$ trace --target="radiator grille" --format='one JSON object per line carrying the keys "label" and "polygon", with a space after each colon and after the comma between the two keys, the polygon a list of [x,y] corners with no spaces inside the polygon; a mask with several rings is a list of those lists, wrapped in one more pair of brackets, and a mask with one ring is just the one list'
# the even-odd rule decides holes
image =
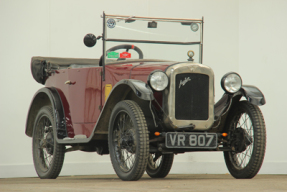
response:
{"label": "radiator grille", "polygon": [[176,89],[175,98],[175,118],[179,120],[208,120],[209,92],[209,77],[208,75],[193,73],[183,73],[176,75],[176,84],[175,91]]}

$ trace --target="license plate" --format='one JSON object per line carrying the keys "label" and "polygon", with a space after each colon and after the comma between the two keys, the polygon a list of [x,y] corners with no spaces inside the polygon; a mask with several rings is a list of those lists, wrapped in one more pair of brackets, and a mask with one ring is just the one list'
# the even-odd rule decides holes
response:
{"label": "license plate", "polygon": [[169,148],[196,148],[201,149],[199,148],[209,149],[213,149],[217,147],[217,134],[215,133],[192,133],[172,132],[168,132],[166,135],[166,141],[165,139],[166,147]]}

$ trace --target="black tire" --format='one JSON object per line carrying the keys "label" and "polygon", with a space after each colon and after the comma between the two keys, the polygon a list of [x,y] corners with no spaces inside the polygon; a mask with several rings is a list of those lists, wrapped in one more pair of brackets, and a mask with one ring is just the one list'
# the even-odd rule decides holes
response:
{"label": "black tire", "polygon": [[137,103],[129,100],[125,100],[118,103],[114,108],[111,115],[109,125],[109,132],[108,139],[110,156],[113,167],[115,171],[119,178],[125,181],[132,181],[140,179],[145,171],[147,164],[147,158],[149,154],[149,142],[148,131],[146,121],[143,113],[141,109]]}
{"label": "black tire", "polygon": [[65,146],[57,143],[55,138],[53,127],[55,127],[55,123],[53,114],[51,106],[43,106],[39,111],[36,117],[33,130],[33,141],[32,146],[34,166],[36,171],[38,175],[41,179],[53,179],[57,178],[62,168],[65,152]]}
{"label": "black tire", "polygon": [[150,156],[149,156],[146,170],[147,174],[152,178],[163,178],[167,176],[172,166],[174,157],[174,154],[165,154],[161,155],[157,154],[150,154]]}
{"label": "black tire", "polygon": [[[252,104],[246,101],[241,101],[231,112],[227,126],[228,132],[228,140],[230,141],[229,146],[233,147],[233,151],[228,151],[224,152],[224,156],[227,168],[232,176],[238,179],[244,179],[253,178],[259,171],[263,162],[265,153],[266,143],[266,131],[264,119],[259,107]],[[243,144],[239,141],[245,141]],[[247,135],[245,136],[239,136],[241,135]]]}

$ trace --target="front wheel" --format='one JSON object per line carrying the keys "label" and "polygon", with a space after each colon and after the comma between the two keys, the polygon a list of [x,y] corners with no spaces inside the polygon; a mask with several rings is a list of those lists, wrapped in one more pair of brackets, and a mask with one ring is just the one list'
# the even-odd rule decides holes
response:
{"label": "front wheel", "polygon": [[147,174],[152,178],[163,178],[167,176],[172,166],[174,157],[174,154],[160,154],[156,153],[154,154],[150,154],[149,159],[148,157],[148,162],[146,170]]}
{"label": "front wheel", "polygon": [[233,150],[224,152],[224,156],[227,168],[232,176],[239,179],[249,178],[253,178],[257,174],[260,169],[264,159],[266,144],[266,131],[264,119],[259,107],[252,104],[246,101],[241,101],[232,111],[227,125],[228,133],[228,138],[229,142],[228,145]]}
{"label": "front wheel", "polygon": [[33,132],[33,142],[32,146],[33,150],[33,156],[34,166],[38,175],[42,179],[53,179],[57,178],[62,168],[63,163],[64,159],[65,150],[65,146],[57,143],[54,135],[54,131],[53,126],[55,128],[54,117],[51,106],[43,106],[39,111],[36,117]]}
{"label": "front wheel", "polygon": [[149,152],[149,140],[147,126],[145,118],[143,113],[141,109],[137,103],[129,100],[125,100],[118,103],[114,108],[111,115],[109,125],[108,141],[109,145],[110,156],[113,167],[116,173],[120,179],[127,181],[137,180],[141,178],[146,168],[147,164],[147,159]]}

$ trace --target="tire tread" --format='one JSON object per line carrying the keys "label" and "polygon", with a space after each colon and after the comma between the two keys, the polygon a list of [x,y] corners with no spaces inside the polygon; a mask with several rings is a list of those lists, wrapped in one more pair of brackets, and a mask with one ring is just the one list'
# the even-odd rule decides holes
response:
{"label": "tire tread", "polygon": [[233,166],[229,157],[229,152],[224,152],[224,155],[227,167],[232,176],[239,179],[247,179],[252,178],[257,175],[262,165],[264,159],[266,147],[266,130],[265,125],[264,118],[261,111],[258,106],[254,105],[247,101],[240,101],[237,109],[236,107],[231,113],[231,117],[232,116],[239,112],[236,110],[242,110],[247,113],[252,120],[253,129],[254,133],[254,137],[256,138],[256,143],[254,143],[253,148],[252,156],[247,166],[242,170],[236,170]]}
{"label": "tire tread", "polygon": [[[54,146],[55,144],[53,157],[52,162],[52,164],[49,169],[46,173],[44,173],[39,169],[37,167],[37,162],[35,162],[34,156],[35,154],[33,154],[33,158],[34,162],[35,169],[38,175],[41,179],[56,179],[60,173],[63,165],[65,154],[65,145],[57,144],[57,143],[54,139]],[[35,120],[35,124],[37,121],[37,119],[40,114],[43,113],[47,112],[50,116],[51,118],[52,124],[53,126],[54,118],[53,111],[51,106],[49,105],[45,106],[44,106],[40,109],[38,114]],[[32,150],[33,152],[34,153],[33,147],[34,143],[32,145]]]}
{"label": "tire tread", "polygon": [[[137,159],[138,157],[138,164],[134,173],[129,175],[128,177],[122,177],[117,171],[113,165],[113,167],[118,176],[123,180],[131,181],[135,181],[140,179],[144,173],[147,165],[147,159],[149,152],[149,140],[147,124],[145,118],[144,114],[140,107],[135,101],[129,100],[125,100],[120,102],[115,106],[116,109],[117,105],[122,105],[126,106],[130,109],[133,114],[135,118],[138,130],[139,140],[139,151]],[[110,146],[110,142],[108,142],[109,144]]]}

